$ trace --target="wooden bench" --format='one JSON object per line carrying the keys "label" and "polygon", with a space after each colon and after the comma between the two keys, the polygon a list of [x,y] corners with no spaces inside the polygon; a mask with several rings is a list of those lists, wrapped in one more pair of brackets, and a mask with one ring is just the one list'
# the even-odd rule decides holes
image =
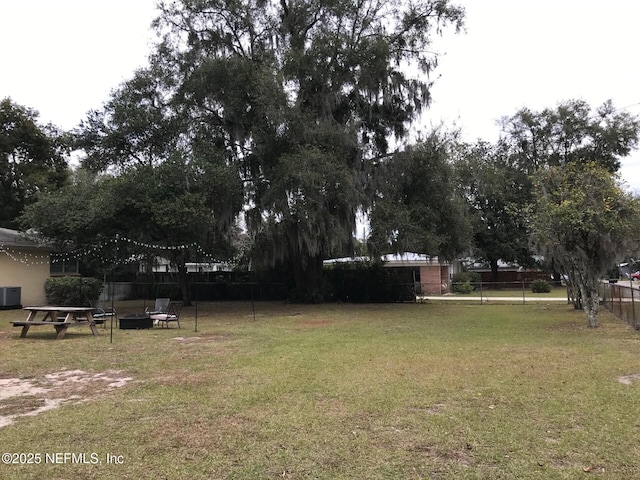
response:
{"label": "wooden bench", "polygon": [[61,339],[65,336],[67,328],[75,323],[70,323],[63,321],[55,321],[57,322],[49,321],[12,321],[13,326],[16,327],[22,326],[22,330],[20,336],[22,338],[26,337],[27,332],[31,326],[38,326],[43,325],[54,326],[57,333],[56,339]]}
{"label": "wooden bench", "polygon": [[18,326],[33,325],[62,325],[66,323],[67,322],[60,320],[62,321],[55,321],[57,322],[49,321],[14,321],[10,322],[14,325],[14,327]]}

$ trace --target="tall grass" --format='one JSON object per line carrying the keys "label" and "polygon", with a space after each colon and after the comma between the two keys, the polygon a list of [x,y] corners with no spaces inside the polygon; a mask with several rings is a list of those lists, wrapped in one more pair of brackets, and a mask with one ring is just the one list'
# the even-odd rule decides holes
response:
{"label": "tall grass", "polygon": [[[308,306],[264,303],[255,305],[255,320],[251,304],[213,303],[198,305],[198,333],[195,329],[195,308],[187,308],[181,330],[115,330],[112,343],[107,329],[96,339],[87,329],[73,328],[62,341],[54,341],[54,328],[33,328],[24,340],[7,322],[23,315],[20,311],[0,312],[1,376],[34,379],[65,369],[80,369],[95,373],[114,370],[134,379],[124,387],[87,394],[87,402],[70,403],[37,416],[17,418],[14,424],[0,429],[0,443],[7,452],[93,452],[123,456],[124,464],[80,465],[76,464],[0,465],[1,478],[185,478],[468,479],[571,479],[594,473],[599,478],[632,478],[640,469],[640,424],[637,419],[639,383],[621,384],[619,377],[640,373],[640,339],[636,331],[604,312],[599,329],[587,329],[583,314],[566,305],[473,305],[425,304]],[[139,309],[138,305],[122,304],[118,310]]]}

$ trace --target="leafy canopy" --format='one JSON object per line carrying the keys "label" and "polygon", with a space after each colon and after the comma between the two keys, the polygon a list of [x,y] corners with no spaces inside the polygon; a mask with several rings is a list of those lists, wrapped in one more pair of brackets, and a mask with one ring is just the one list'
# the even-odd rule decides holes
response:
{"label": "leafy canopy", "polygon": [[532,186],[529,176],[523,171],[506,143],[491,144],[484,142],[479,142],[474,145],[462,145],[456,163],[456,172],[467,206],[472,229],[474,258],[487,261],[496,275],[499,260],[518,263],[525,266],[532,265],[532,254],[529,248],[529,232],[526,218],[528,209],[532,199]]}
{"label": "leafy canopy", "polygon": [[569,100],[560,103],[556,108],[547,108],[537,113],[525,107],[513,116],[502,119],[502,127],[515,152],[519,152],[522,168],[529,173],[533,173],[539,169],[548,166],[561,166],[573,162],[595,162],[613,174],[620,169],[620,160],[630,153],[638,144],[640,128],[640,120],[627,112],[616,108],[610,100],[593,110],[585,100]]}
{"label": "leafy canopy", "polygon": [[537,173],[535,191],[537,200],[532,221],[532,228],[536,244],[545,256],[551,257],[561,265],[571,284],[576,290],[575,295],[580,297],[591,327],[597,326],[598,299],[598,283],[605,272],[631,252],[638,250],[637,227],[640,221],[640,200],[623,190],[618,181],[606,168],[595,162],[575,161],[560,167],[552,167]]}
{"label": "leafy canopy", "polygon": [[52,125],[41,126],[38,122],[38,112],[17,104],[8,97],[0,101],[0,206],[0,227],[11,228],[18,228],[18,218],[25,206],[36,201],[38,194],[55,190],[67,182],[68,172],[65,156],[68,151],[68,139]]}
{"label": "leafy canopy", "polygon": [[456,138],[435,130],[422,142],[387,159],[376,173],[378,186],[371,213],[371,233],[370,242],[374,251],[379,253],[400,252],[425,252],[451,259],[468,247],[471,234],[463,200],[457,187],[452,161],[453,151],[456,147]]}

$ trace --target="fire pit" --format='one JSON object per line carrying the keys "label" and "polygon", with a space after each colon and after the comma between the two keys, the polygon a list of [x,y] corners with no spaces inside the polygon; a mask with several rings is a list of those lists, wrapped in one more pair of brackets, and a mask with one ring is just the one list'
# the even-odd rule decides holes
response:
{"label": "fire pit", "polygon": [[148,314],[127,314],[127,315],[119,317],[119,329],[147,329],[153,327],[153,322]]}

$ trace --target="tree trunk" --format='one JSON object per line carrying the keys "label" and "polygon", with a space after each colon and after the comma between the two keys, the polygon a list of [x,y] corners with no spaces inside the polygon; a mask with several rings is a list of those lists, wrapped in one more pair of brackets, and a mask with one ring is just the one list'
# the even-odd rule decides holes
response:
{"label": "tree trunk", "polygon": [[498,288],[498,259],[490,259],[489,262],[490,262],[491,274],[492,288]]}
{"label": "tree trunk", "polygon": [[583,309],[583,304],[582,299],[583,295],[580,289],[572,283],[569,283],[567,286],[569,293],[570,298],[573,304],[575,310],[579,310]]}
{"label": "tree trunk", "polygon": [[182,295],[183,306],[191,306],[191,298],[189,284],[189,280],[186,268],[185,262],[186,260],[184,255],[180,253],[174,254],[172,260],[175,264],[177,268],[177,276],[179,285]]}
{"label": "tree trunk", "polygon": [[178,279],[182,295],[183,303],[184,306],[190,306],[192,305],[189,285],[189,281],[187,273],[185,264],[183,263],[178,265]]}
{"label": "tree trunk", "polygon": [[322,280],[323,257],[320,254],[315,256],[305,256],[292,259],[292,267],[294,275],[295,286],[294,299],[306,303],[319,303],[323,301]]}
{"label": "tree trunk", "polygon": [[581,289],[583,309],[587,317],[589,327],[594,328],[598,327],[598,323],[599,297],[597,289],[590,285],[582,285]]}
{"label": "tree trunk", "polygon": [[585,291],[584,276],[580,274],[575,261],[572,261],[564,266],[564,270],[568,277],[567,286],[571,300],[575,309],[578,310],[584,309],[583,304],[584,293]]}

